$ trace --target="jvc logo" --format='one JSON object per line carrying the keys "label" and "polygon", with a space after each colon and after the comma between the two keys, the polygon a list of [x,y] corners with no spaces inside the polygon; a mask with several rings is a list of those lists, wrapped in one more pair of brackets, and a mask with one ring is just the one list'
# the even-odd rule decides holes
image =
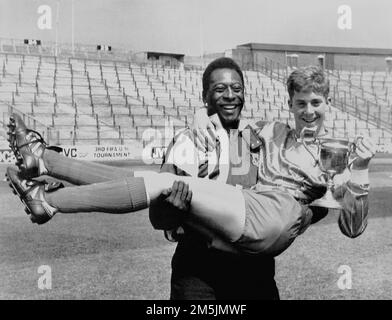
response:
{"label": "jvc logo", "polygon": [[164,156],[166,151],[166,147],[152,147],[152,153],[151,155],[152,159],[162,159]]}
{"label": "jvc logo", "polygon": [[63,153],[66,157],[75,158],[77,157],[77,149],[75,148],[63,148]]}

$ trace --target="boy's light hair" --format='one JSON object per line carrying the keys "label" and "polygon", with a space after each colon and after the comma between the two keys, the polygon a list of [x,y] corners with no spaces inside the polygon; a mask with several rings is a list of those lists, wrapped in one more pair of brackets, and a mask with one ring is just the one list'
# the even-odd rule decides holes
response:
{"label": "boy's light hair", "polygon": [[291,100],[295,92],[310,91],[319,94],[323,95],[326,100],[329,94],[329,80],[326,76],[324,72],[320,67],[314,66],[308,66],[293,71],[289,76],[287,82],[287,89]]}

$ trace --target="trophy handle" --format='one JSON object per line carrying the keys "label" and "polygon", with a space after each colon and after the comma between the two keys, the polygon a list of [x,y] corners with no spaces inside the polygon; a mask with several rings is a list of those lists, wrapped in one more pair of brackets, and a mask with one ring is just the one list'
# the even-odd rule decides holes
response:
{"label": "trophy handle", "polygon": [[[356,142],[351,142],[350,144],[350,148],[349,152],[348,159],[350,159],[351,155],[356,152]],[[359,158],[357,154],[353,159],[349,160],[348,160],[347,167],[348,168],[351,170],[350,168],[354,161],[358,159]],[[363,139],[362,135],[361,137],[360,135],[357,140],[362,139]]]}
{"label": "trophy handle", "polygon": [[[320,142],[318,138],[317,140],[316,133],[316,129],[304,127],[301,131],[299,140],[306,150],[313,158],[315,162],[314,166],[316,166],[319,164],[320,146]],[[314,142],[312,143],[316,142],[317,148],[317,158],[313,153],[308,147],[305,141]]]}

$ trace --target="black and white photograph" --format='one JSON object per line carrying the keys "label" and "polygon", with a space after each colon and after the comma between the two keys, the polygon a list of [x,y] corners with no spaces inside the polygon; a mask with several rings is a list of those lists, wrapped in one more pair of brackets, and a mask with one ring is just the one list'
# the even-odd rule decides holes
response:
{"label": "black and white photograph", "polygon": [[[141,312],[148,318],[225,317],[246,315],[247,302],[254,300],[391,300],[392,292],[392,2],[388,0],[109,0],[0,0],[0,300],[150,300]],[[193,301],[185,307],[176,301]]]}

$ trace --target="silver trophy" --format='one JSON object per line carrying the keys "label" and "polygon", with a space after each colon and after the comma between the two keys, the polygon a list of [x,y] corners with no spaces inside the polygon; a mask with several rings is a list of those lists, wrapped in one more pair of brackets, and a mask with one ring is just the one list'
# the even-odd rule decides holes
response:
{"label": "silver trophy", "polygon": [[[351,155],[355,152],[355,144],[346,139],[325,138],[319,137],[314,137],[313,141],[318,147],[318,151],[315,157],[306,145],[306,141],[302,138],[302,142],[306,149],[311,153],[320,169],[327,176],[327,190],[323,197],[312,202],[309,206],[316,206],[334,209],[341,209],[342,207],[340,203],[334,198],[332,191],[334,184],[333,179],[336,174],[341,174],[348,167],[352,164],[356,157],[350,160]],[[307,136],[304,134],[300,136]]]}

